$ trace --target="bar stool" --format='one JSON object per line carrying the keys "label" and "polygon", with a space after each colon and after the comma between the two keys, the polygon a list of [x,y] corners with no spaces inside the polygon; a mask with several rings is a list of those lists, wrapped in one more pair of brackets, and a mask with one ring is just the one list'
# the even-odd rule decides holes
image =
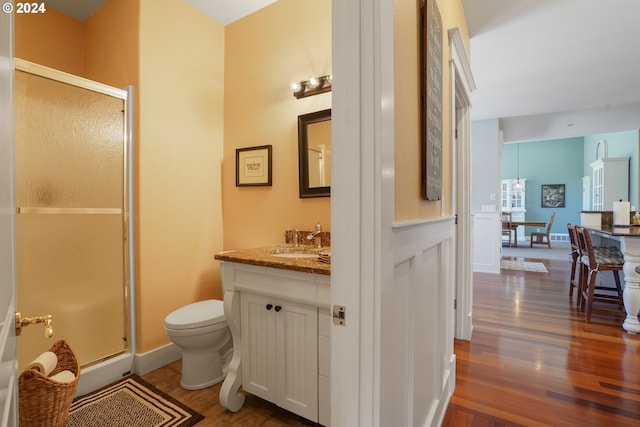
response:
{"label": "bar stool", "polygon": [[[571,251],[570,255],[571,263],[570,288],[569,295],[572,300],[575,287],[577,290],[576,305],[581,305],[582,301],[582,288],[588,274],[588,269],[586,265],[581,262],[583,252],[578,237],[577,230],[578,226],[568,223],[567,226],[571,247]],[[595,254],[605,253],[610,250],[617,250],[617,248],[613,247],[594,246],[593,249]]]}
{"label": "bar stool", "polygon": [[[623,268],[624,260],[622,253],[616,248],[612,247],[602,248],[595,252],[589,231],[583,227],[576,227],[578,242],[581,253],[582,275],[580,286],[581,300],[580,307],[585,313],[585,322],[590,323],[594,301],[616,303],[618,307],[618,311],[601,309],[604,311],[614,312],[618,313],[623,305],[622,294],[622,288],[619,273]],[[615,288],[607,286],[597,286],[596,281],[598,273],[604,271],[612,271],[616,285]]]}
{"label": "bar stool", "polygon": [[576,276],[577,269],[581,255],[580,249],[578,244],[576,231],[574,225],[568,223],[567,227],[570,240],[571,250],[570,256],[571,262],[570,284],[569,282],[570,289],[569,292],[570,299],[573,299],[574,288],[578,288],[576,300],[576,304],[579,305],[580,303],[580,297],[581,293],[579,288],[580,274],[580,270],[578,270],[578,275]]}

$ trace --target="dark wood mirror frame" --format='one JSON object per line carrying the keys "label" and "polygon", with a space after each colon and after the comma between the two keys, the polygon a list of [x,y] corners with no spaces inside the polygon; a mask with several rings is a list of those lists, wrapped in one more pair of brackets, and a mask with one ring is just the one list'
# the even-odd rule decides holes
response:
{"label": "dark wood mirror frame", "polygon": [[299,162],[299,198],[324,197],[330,197],[330,186],[314,187],[309,186],[308,130],[308,126],[315,123],[331,120],[331,109],[327,109],[298,116],[298,140]]}

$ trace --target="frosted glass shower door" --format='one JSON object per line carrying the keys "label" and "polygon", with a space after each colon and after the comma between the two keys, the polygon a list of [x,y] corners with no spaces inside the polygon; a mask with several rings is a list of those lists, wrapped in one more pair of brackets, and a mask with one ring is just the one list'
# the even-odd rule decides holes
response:
{"label": "frosted glass shower door", "polygon": [[21,71],[16,71],[16,226],[17,306],[24,316],[53,315],[54,336],[50,339],[44,337],[43,329],[37,325],[24,329],[18,343],[19,370],[58,339],[68,340],[81,365],[85,366],[127,351],[126,324],[126,276],[125,133],[125,100],[113,96]]}

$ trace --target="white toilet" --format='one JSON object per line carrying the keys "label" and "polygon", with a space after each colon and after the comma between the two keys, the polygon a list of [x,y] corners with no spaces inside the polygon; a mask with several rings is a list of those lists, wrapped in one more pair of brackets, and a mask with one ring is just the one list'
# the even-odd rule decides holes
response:
{"label": "white toilet", "polygon": [[205,388],[220,382],[225,378],[229,361],[232,355],[232,342],[230,332],[224,314],[222,300],[204,300],[179,308],[168,315],[165,319],[165,331],[172,342],[183,350],[181,384],[184,389],[193,390]]}

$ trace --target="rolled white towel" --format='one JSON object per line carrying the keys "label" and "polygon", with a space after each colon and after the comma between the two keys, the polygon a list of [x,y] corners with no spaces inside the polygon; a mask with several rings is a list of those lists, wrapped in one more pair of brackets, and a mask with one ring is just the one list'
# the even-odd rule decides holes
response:
{"label": "rolled white towel", "polygon": [[56,354],[50,351],[48,351],[43,353],[34,360],[28,365],[26,369],[34,369],[46,376],[48,376],[55,368],[57,364],[57,358]]}
{"label": "rolled white towel", "polygon": [[75,376],[72,372],[68,370],[64,370],[50,377],[50,379],[58,382],[65,383],[69,383],[75,380]]}

